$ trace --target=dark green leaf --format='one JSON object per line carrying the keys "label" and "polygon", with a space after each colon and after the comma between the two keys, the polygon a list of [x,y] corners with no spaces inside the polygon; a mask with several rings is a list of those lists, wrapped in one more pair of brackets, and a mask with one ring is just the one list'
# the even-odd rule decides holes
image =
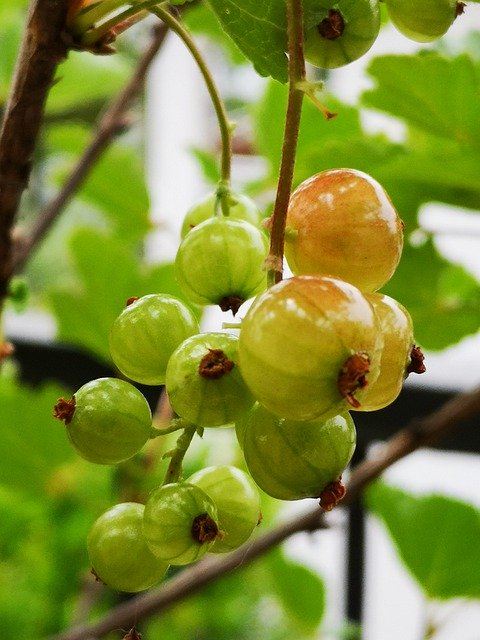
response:
{"label": "dark green leaf", "polygon": [[281,82],[287,82],[287,60],[285,52],[287,48],[286,17],[285,1],[281,0],[228,0],[207,0],[216,14],[224,30],[232,39],[245,56],[250,59],[258,73],[263,76],[270,76]]}
{"label": "dark green leaf", "polygon": [[432,598],[445,599],[458,597],[473,598],[480,598],[480,582],[478,570],[480,566],[480,511],[469,504],[438,495],[415,497],[399,489],[377,482],[367,492],[367,507],[384,522],[397,548],[401,558],[427,595]]}

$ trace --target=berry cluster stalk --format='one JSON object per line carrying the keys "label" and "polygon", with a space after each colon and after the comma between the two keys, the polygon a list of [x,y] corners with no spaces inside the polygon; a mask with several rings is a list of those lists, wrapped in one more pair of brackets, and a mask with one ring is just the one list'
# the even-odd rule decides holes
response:
{"label": "berry cluster stalk", "polygon": [[287,0],[288,50],[288,67],[289,85],[286,117],[280,170],[275,203],[271,221],[271,236],[270,251],[267,260],[267,277],[269,287],[282,279],[283,265],[284,239],[287,211],[291,191],[304,92],[301,88],[305,82],[305,63],[303,49],[303,7],[302,0]]}

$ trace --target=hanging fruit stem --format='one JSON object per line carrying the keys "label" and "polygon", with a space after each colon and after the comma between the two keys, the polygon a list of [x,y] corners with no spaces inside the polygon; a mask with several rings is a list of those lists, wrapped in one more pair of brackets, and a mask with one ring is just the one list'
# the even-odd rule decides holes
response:
{"label": "hanging fruit stem", "polygon": [[305,81],[305,64],[303,48],[303,9],[302,0],[287,0],[288,48],[288,66],[289,88],[280,171],[273,213],[270,222],[270,230],[271,238],[269,255],[266,262],[268,286],[274,284],[282,279],[283,265],[284,239],[287,213],[292,185],[294,168],[304,91],[300,88]]}

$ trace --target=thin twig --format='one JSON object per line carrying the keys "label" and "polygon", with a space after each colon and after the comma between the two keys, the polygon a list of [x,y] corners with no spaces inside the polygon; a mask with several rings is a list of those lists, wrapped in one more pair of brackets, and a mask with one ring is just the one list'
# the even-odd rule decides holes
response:
{"label": "thin twig", "polygon": [[[166,609],[225,575],[242,568],[294,534],[303,531],[313,531],[327,527],[327,521],[322,510],[318,507],[270,531],[225,557],[207,558],[178,574],[158,589],[136,597],[112,609],[99,621],[71,629],[53,637],[49,640],[82,640],[90,635],[99,639],[115,628],[126,627]],[[387,441],[375,457],[360,464],[352,472],[346,496],[342,503],[346,506],[357,499],[365,488],[384,471],[397,461],[420,447],[434,445],[462,423],[480,414],[480,387],[471,392],[460,394],[426,417],[412,421]]]}
{"label": "thin twig", "polygon": [[21,196],[26,188],[30,177],[32,157],[42,122],[47,95],[53,83],[56,70],[67,54],[68,48],[62,37],[68,4],[68,0],[32,0],[14,74],[10,96],[4,112],[4,118],[0,134],[0,302],[5,298],[12,271],[13,246],[11,231],[20,203]]}
{"label": "thin twig", "polygon": [[118,133],[124,130],[127,125],[125,114],[133,101],[140,92],[144,84],[147,72],[151,64],[162,44],[169,28],[162,24],[156,27],[151,44],[140,59],[134,72],[129,82],[119,95],[113,98],[98,123],[89,144],[60,191],[39,215],[36,223],[28,239],[23,240],[18,246],[13,257],[14,271],[18,273],[22,269],[34,250],[38,246],[60,214],[87,178],[95,163],[108,147]]}

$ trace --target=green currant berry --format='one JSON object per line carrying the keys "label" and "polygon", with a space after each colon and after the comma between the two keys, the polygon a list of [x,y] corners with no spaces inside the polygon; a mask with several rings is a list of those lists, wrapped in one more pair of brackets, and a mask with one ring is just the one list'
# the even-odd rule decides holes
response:
{"label": "green currant berry", "polygon": [[172,353],[186,338],[199,332],[199,325],[194,315],[182,301],[170,295],[164,294],[153,294],[133,299],[115,320],[110,331],[109,342],[112,359],[119,370],[130,379],[146,385],[159,385],[164,383],[167,364]]}
{"label": "green currant berry", "polygon": [[290,199],[286,224],[289,231],[286,236],[285,253],[289,267],[295,275],[308,274],[319,274],[330,275],[350,282],[363,291],[375,291],[384,285],[392,276],[399,262],[403,246],[403,225],[387,194],[378,182],[365,173],[351,169],[335,169],[319,173],[305,181],[295,190]]}
{"label": "green currant berry", "polygon": [[238,365],[238,338],[231,334],[218,332],[199,334],[184,341],[173,354],[168,363],[166,377],[166,387],[172,408],[180,416],[193,424],[203,427],[214,427],[230,425],[243,413],[251,407],[254,401],[241,375]]}
{"label": "green currant berry", "polygon": [[306,60],[314,66],[330,69],[344,66],[360,58],[371,48],[378,36],[381,22],[378,0],[308,0],[305,4],[306,25],[304,50]]}
{"label": "green currant berry", "polygon": [[274,285],[253,303],[242,322],[239,341],[239,362],[242,375],[256,399],[277,415],[294,420],[309,420],[336,415],[350,408],[360,406],[367,384],[373,383],[378,374],[382,337],[378,330],[373,310],[360,291],[351,284],[330,277],[314,276],[297,276]]}
{"label": "green currant berry", "polygon": [[414,367],[410,369],[412,362],[412,351],[414,347],[413,326],[410,315],[403,305],[391,297],[377,293],[364,294],[374,310],[379,328],[383,336],[384,344],[381,355],[379,376],[375,382],[366,389],[359,411],[371,411],[380,409],[392,403],[398,396],[409,371],[423,372],[424,368],[419,371]]}
{"label": "green currant berry", "polygon": [[[221,206],[216,193],[214,192],[209,194],[189,209],[184,218],[181,230],[181,236],[182,240],[196,226],[200,223],[210,218],[214,217],[216,206]],[[261,218],[259,210],[254,202],[246,195],[231,192],[228,196],[229,211],[228,216],[232,218],[243,220],[252,224],[259,227]]]}
{"label": "green currant berry", "polygon": [[152,424],[151,412],[147,401],[140,391],[128,382],[113,378],[101,378],[89,382],[81,387],[70,400],[60,398],[54,409],[54,416],[63,421],[66,425],[69,438],[79,455],[88,461],[100,464],[115,464],[130,458],[140,450],[150,437]]}
{"label": "green currant berry", "polygon": [[159,559],[174,565],[182,565],[191,563],[202,557],[212,546],[215,541],[221,534],[218,525],[218,517],[215,505],[211,499],[200,487],[187,483],[171,483],[160,487],[152,493],[146,503],[143,522],[143,532],[148,545],[152,551]]}
{"label": "green currant berry", "polygon": [[97,519],[90,530],[87,540],[88,555],[95,575],[108,586],[115,590],[128,592],[138,592],[149,588],[162,579],[168,567],[166,563],[159,560],[150,550],[143,535],[143,521],[144,505],[136,503],[122,503],[111,508]]}
{"label": "green currant berry", "polygon": [[223,536],[215,541],[210,551],[217,553],[228,552],[239,547],[249,538],[261,519],[261,513],[260,496],[257,488],[251,478],[243,471],[233,466],[224,465],[204,468],[189,477],[186,482],[196,485],[205,491],[216,505],[219,523]]}
{"label": "green currant berry", "polygon": [[204,305],[211,304],[219,305],[223,311],[231,310],[234,314],[244,301],[254,296],[266,287],[266,274],[263,266],[268,250],[267,237],[262,231],[248,222],[219,216],[215,216],[199,224],[190,231],[181,243],[176,256],[175,267],[176,278],[185,295],[193,302]]}
{"label": "green currant berry", "polygon": [[458,15],[462,13],[464,4],[455,0],[384,0],[391,21],[398,31],[413,41],[424,43],[433,41],[443,36],[448,30]]}
{"label": "green currant berry", "polygon": [[350,461],[355,449],[356,439],[356,430],[349,412],[325,420],[303,421],[295,421],[277,417],[271,413],[260,404],[256,404],[239,422],[245,460],[251,476],[262,490],[272,497],[284,500],[296,500],[310,497],[319,498],[326,487],[337,480]]}

